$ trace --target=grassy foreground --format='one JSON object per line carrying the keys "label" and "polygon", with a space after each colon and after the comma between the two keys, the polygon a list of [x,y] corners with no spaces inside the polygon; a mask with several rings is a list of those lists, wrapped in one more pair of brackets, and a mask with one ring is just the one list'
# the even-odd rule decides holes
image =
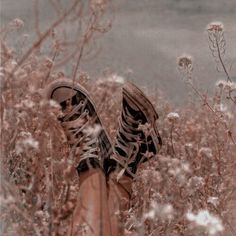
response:
{"label": "grassy foreground", "polygon": [[[17,18],[2,30],[0,79],[1,93],[1,203],[1,227],[2,235],[70,235],[73,211],[77,203],[78,179],[75,168],[78,161],[75,156],[70,156],[66,138],[57,118],[61,111],[59,105],[52,101],[42,99],[41,92],[49,82],[67,76],[86,87],[95,101],[100,115],[113,141],[116,133],[120,111],[121,90],[124,79],[114,74],[109,74],[95,81],[90,79],[87,74],[79,71],[79,65],[87,46],[96,32],[104,33],[110,25],[98,28],[97,23],[104,11],[104,5],[92,3],[89,16],[82,20],[83,36],[75,38],[79,44],[75,55],[53,30],[79,5],[75,5],[69,9],[44,33],[38,32],[38,38],[29,50],[25,45],[20,48],[13,48],[8,45],[7,35],[19,32],[24,23]],[[138,172],[133,185],[132,207],[129,211],[120,213],[127,235],[236,235],[235,224],[235,209],[232,207],[236,201],[235,185],[236,143],[235,100],[236,85],[232,82],[223,58],[225,51],[225,40],[222,35],[223,26],[219,23],[208,26],[209,44],[218,69],[225,73],[226,80],[217,82],[213,96],[206,96],[193,83],[193,63],[191,57],[183,56],[178,59],[178,67],[184,82],[188,84],[193,94],[186,106],[176,109],[157,93],[148,95],[159,113],[158,127],[163,140],[163,146],[160,153],[148,163],[143,164]],[[40,50],[43,42],[48,38],[53,47],[49,53]],[[65,68],[70,59],[76,61],[72,75]]]}

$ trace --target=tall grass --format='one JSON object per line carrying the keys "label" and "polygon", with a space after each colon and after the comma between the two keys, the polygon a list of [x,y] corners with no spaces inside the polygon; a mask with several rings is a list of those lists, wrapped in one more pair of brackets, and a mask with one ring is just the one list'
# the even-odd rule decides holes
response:
{"label": "tall grass", "polygon": [[[98,35],[105,33],[111,28],[111,21],[105,16],[112,4],[107,1],[70,1],[70,6],[64,11],[59,1],[50,0],[58,18],[45,31],[41,33],[36,1],[34,6],[35,14],[35,27],[37,38],[31,47],[23,43],[21,49],[10,46],[7,38],[16,37],[23,42],[27,36],[21,36],[21,28],[25,26],[23,20],[15,19],[1,30],[1,66],[0,70],[1,88],[1,209],[2,235],[70,235],[73,211],[78,201],[79,181],[75,169],[78,162],[75,156],[69,155],[69,147],[63,131],[57,119],[61,112],[59,105],[52,101],[45,101],[41,92],[49,82],[64,77],[69,77],[86,87],[96,102],[98,110],[112,140],[114,140],[118,124],[117,119],[120,113],[121,91],[123,79],[114,74],[109,74],[96,81],[90,79],[88,75],[80,70],[81,60],[95,56],[97,52],[95,45]],[[127,235],[235,235],[235,213],[232,207],[235,202],[235,160],[236,146],[235,142],[236,126],[235,117],[236,85],[231,82],[230,68],[225,61],[226,40],[223,34],[224,30],[222,24],[214,23],[207,28],[210,50],[216,62],[218,71],[225,73],[226,80],[216,82],[214,96],[208,96],[193,84],[194,62],[190,56],[181,56],[178,60],[178,67],[182,80],[190,86],[192,97],[186,106],[177,109],[160,97],[149,95],[159,114],[158,126],[163,140],[163,146],[160,153],[149,162],[142,165],[133,183],[132,207],[126,212],[121,213]],[[65,24],[72,25],[77,28],[72,38],[65,34]],[[44,50],[45,46],[51,50]]]}

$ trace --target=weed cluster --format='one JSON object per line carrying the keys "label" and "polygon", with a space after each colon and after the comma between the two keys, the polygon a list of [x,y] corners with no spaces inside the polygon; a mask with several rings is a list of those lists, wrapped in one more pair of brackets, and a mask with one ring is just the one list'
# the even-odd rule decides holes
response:
{"label": "weed cluster", "polygon": [[[72,1],[71,7],[62,12],[58,1],[50,1],[58,15],[57,20],[42,34],[36,19],[36,30],[38,37],[33,46],[25,50],[12,48],[7,43],[8,34],[18,34],[25,23],[19,19],[15,19],[1,31],[1,60],[0,75],[1,97],[1,191],[1,228],[3,235],[70,235],[73,211],[77,203],[78,179],[75,169],[78,162],[75,156],[69,155],[69,147],[63,131],[57,119],[61,112],[57,103],[43,99],[41,91],[49,82],[67,76],[85,86],[95,101],[103,123],[105,123],[112,140],[114,140],[118,124],[117,118],[120,113],[121,90],[124,79],[113,74],[93,82],[87,74],[79,71],[81,59],[95,52],[90,48],[97,33],[105,33],[111,26],[110,21],[104,21],[103,16],[110,2],[99,0],[91,0],[86,4],[82,1]],[[215,96],[208,97],[193,85],[193,62],[191,57],[185,56],[179,58],[178,65],[184,80],[193,90],[196,98],[189,105],[176,110],[161,97],[151,100],[156,107],[160,117],[158,125],[163,141],[163,146],[160,153],[150,161],[142,165],[134,181],[132,207],[124,213],[126,234],[131,235],[236,235],[232,215],[236,213],[229,209],[235,201],[235,161],[236,145],[235,141],[236,127],[235,119],[236,87],[231,81],[228,69],[224,62],[226,43],[223,33],[224,29],[222,24],[215,23],[208,26],[210,49],[217,63],[217,69],[226,73],[226,81],[217,82]],[[60,27],[61,23],[78,24],[78,31],[74,36],[74,41],[68,40]],[[51,47],[47,54],[41,52],[45,40]],[[72,60],[76,61],[70,73],[64,69]]]}

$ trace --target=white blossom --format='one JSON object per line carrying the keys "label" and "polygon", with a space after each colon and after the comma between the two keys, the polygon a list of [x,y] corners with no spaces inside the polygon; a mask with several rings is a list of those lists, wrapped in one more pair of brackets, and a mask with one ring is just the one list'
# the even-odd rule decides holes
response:
{"label": "white blossom", "polygon": [[211,22],[211,23],[207,25],[207,30],[211,32],[220,32],[224,30],[224,26],[222,22],[216,21],[215,22]]}
{"label": "white blossom", "polygon": [[216,86],[220,88],[224,88],[227,83],[225,80],[219,80],[216,82]]}
{"label": "white blossom", "polygon": [[17,108],[23,108],[21,107],[25,108],[23,107],[28,108],[32,108],[36,105],[35,104],[32,100],[28,99],[25,99],[23,100],[19,103],[14,106]]}
{"label": "white blossom", "polygon": [[209,197],[207,201],[209,203],[210,203],[216,207],[218,205],[219,201],[218,197]]}
{"label": "white blossom", "polygon": [[170,204],[160,204],[156,202],[152,201],[154,202],[151,202],[151,209],[146,213],[143,216],[144,219],[155,219],[156,217],[164,219],[172,219],[174,211],[173,206]]}
{"label": "white blossom", "polygon": [[185,146],[187,148],[193,148],[193,144],[191,143],[186,143]]}
{"label": "white blossom", "polygon": [[198,176],[194,176],[190,178],[187,185],[190,189],[195,189],[199,188],[199,187],[204,185],[205,183],[204,179],[202,177]]}
{"label": "white blossom", "polygon": [[19,138],[16,143],[15,149],[17,154],[20,154],[26,150],[30,148],[37,150],[38,150],[39,146],[39,142],[33,138],[31,133],[30,132],[26,132],[22,131],[19,135]]}
{"label": "white blossom", "polygon": [[180,117],[178,113],[174,112],[170,112],[167,116],[167,118],[170,122],[174,122],[178,121]]}
{"label": "white blossom", "polygon": [[216,82],[216,86],[227,91],[229,91],[236,90],[236,83],[228,81],[222,80],[220,80]]}
{"label": "white blossom", "polygon": [[212,149],[207,147],[204,147],[200,148],[199,152],[200,156],[204,156],[210,158],[213,156],[212,151]]}
{"label": "white blossom", "polygon": [[121,84],[123,84],[125,80],[124,79],[123,77],[116,75],[118,74],[113,74],[112,76],[108,78],[108,81],[111,82],[115,82]]}
{"label": "white blossom", "polygon": [[11,26],[17,28],[15,29],[19,29],[23,27],[24,27],[24,21],[22,19],[16,18],[14,20],[10,22],[10,24]]}
{"label": "white blossom", "polygon": [[212,215],[206,210],[201,210],[196,215],[191,212],[189,212],[186,214],[186,218],[190,221],[191,221],[200,226],[201,226],[205,227],[210,235],[214,235],[219,232],[223,231],[224,228],[220,219]]}
{"label": "white blossom", "polygon": [[59,104],[54,100],[51,99],[49,102],[50,107],[55,108],[59,108],[60,109],[61,108]]}

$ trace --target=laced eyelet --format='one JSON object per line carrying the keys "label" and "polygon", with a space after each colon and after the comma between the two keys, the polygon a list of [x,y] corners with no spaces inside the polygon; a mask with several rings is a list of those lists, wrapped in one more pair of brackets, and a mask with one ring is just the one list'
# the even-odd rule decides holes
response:
{"label": "laced eyelet", "polygon": [[80,104],[83,105],[84,105],[85,101],[84,100],[80,100]]}
{"label": "laced eyelet", "polygon": [[138,120],[138,123],[141,124],[142,124],[142,120]]}
{"label": "laced eyelet", "polygon": [[87,109],[86,109],[83,111],[87,114],[89,114],[89,110]]}

